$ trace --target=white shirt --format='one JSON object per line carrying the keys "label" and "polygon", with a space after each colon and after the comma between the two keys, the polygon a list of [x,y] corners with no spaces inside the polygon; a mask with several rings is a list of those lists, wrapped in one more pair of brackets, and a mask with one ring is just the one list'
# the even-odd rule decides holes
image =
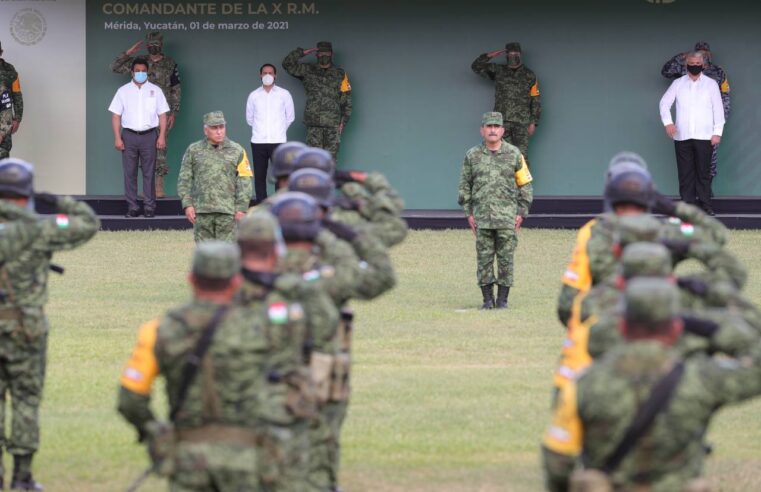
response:
{"label": "white shirt", "polygon": [[159,114],[169,113],[169,107],[162,91],[159,87],[149,82],[145,82],[142,86],[138,86],[133,80],[118,89],[108,109],[112,113],[121,116],[121,126],[135,131],[145,131],[159,126]]}
{"label": "white shirt", "polygon": [[660,101],[660,115],[664,126],[673,124],[671,108],[676,100],[676,125],[677,131],[673,140],[681,141],[690,139],[705,140],[710,140],[713,135],[721,136],[725,122],[723,106],[719,86],[717,82],[701,73],[697,80],[693,81],[688,74],[674,80]]}
{"label": "white shirt", "polygon": [[251,143],[283,143],[287,141],[286,131],[295,118],[294,113],[294,105],[292,97],[288,90],[273,85],[269,93],[261,86],[248,95],[246,107],[246,120],[252,128]]}

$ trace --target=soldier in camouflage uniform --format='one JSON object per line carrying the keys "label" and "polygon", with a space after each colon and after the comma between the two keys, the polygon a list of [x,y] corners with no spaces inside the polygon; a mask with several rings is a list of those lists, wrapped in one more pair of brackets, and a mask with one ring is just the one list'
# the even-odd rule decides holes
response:
{"label": "soldier in camouflage uniform", "polygon": [[190,145],[185,152],[179,173],[177,189],[186,217],[194,226],[194,237],[196,242],[211,239],[233,241],[235,222],[243,216],[248,208],[252,187],[252,171],[245,150],[241,145],[226,138],[226,123],[222,111],[215,111],[204,115],[204,131],[206,138]]}
{"label": "soldier in camouflage uniform", "polygon": [[[307,99],[304,114],[304,123],[307,128],[307,145],[322,148],[330,152],[335,160],[339,151],[341,136],[352,114],[352,105],[351,86],[346,71],[332,63],[332,43],[325,41],[317,42],[317,47],[308,49],[297,48],[288,54],[283,61],[283,67],[289,74],[303,81]],[[300,58],[316,52],[317,63],[299,63]]]}
{"label": "soldier in camouflage uniform", "polygon": [[271,490],[300,492],[325,490],[309,483],[310,429],[317,417],[317,399],[308,364],[311,354],[313,333],[334,332],[338,323],[338,313],[331,299],[324,290],[319,269],[303,274],[276,274],[277,263],[285,252],[281,231],[276,219],[267,211],[259,210],[248,214],[240,221],[237,236],[241,251],[244,282],[235,301],[252,309],[266,310],[271,318],[289,302],[303,307],[303,316],[298,324],[295,319],[287,326],[277,326],[271,337],[274,342],[270,358],[273,362],[267,366],[267,385],[256,421],[268,438],[268,445],[262,451],[262,482],[270,484]]}
{"label": "soldier in camouflage uniform", "polygon": [[[259,413],[260,398],[267,393],[267,367],[270,362],[271,335],[288,328],[293,317],[300,323],[303,312],[297,307],[285,304],[274,313],[232,305],[233,298],[241,282],[239,249],[236,245],[219,241],[209,241],[197,244],[189,279],[193,292],[193,301],[169,311],[166,315],[144,324],[139,330],[137,343],[121,375],[118,410],[137,430],[139,440],[147,443],[155,471],[170,478],[172,491],[215,491],[224,490],[254,492],[266,490],[259,478],[259,455],[257,450],[265,438],[256,428],[255,416]],[[170,423],[158,422],[150,407],[152,385],[159,375],[165,377]]]}
{"label": "soldier in camouflage uniform", "polygon": [[[739,402],[761,394],[761,344],[758,333],[745,328],[746,342],[733,355],[736,359],[699,355],[683,359],[673,347],[682,330],[682,323],[677,317],[679,306],[677,288],[667,279],[640,278],[632,280],[626,287],[624,332],[627,342],[615,348],[594,364],[572,384],[565,387],[560,395],[551,426],[545,436],[543,447],[544,468],[547,490],[555,491],[576,490],[580,492],[596,490],[644,490],[662,492],[707,490],[707,484],[701,478],[706,451],[703,438],[713,415],[724,405]],[[649,403],[655,418],[633,436],[625,438],[640,408],[656,392],[666,404]],[[719,326],[707,324],[702,332],[709,340],[719,335]],[[585,471],[572,473],[580,456]],[[625,439],[631,444],[618,451]]]}
{"label": "soldier in camouflage uniform", "polygon": [[[730,86],[724,69],[720,66],[712,63],[712,54],[710,49],[710,45],[706,42],[699,42],[695,44],[694,51],[702,52],[705,60],[703,74],[714,80],[719,85],[723,107],[725,121],[728,121],[729,115],[731,111]],[[686,57],[687,53],[681,53],[676,55],[666,62],[661,71],[662,76],[670,80],[675,80],[687,74],[686,63]],[[718,144],[713,146],[713,150],[710,168],[710,176],[712,180],[717,174],[717,162]]]}
{"label": "soldier in camouflage uniform", "polygon": [[[148,63],[148,80],[162,89],[171,111],[167,116],[167,141],[169,132],[174,126],[177,114],[180,110],[181,94],[181,85],[178,67],[174,60],[163,53],[163,35],[159,32],[151,32],[146,35],[146,45],[149,55],[147,59]],[[157,150],[155,171],[156,179],[156,197],[161,198],[165,197],[164,178],[170,171],[167,161],[167,148]],[[110,68],[114,73],[123,74],[130,74],[134,56],[140,49],[142,42],[138,42],[121,54],[111,63]]]}
{"label": "soldier in camouflage uniform", "polygon": [[[53,252],[77,248],[90,239],[99,228],[99,220],[90,207],[69,197],[58,197],[48,194],[33,194],[33,171],[30,165],[17,159],[0,160],[0,201],[10,202],[23,207],[33,198],[38,202],[44,202],[56,211],[56,216],[37,219],[38,233],[22,252],[6,259],[0,267],[0,414],[0,439],[5,450],[15,457],[11,488],[23,490],[41,490],[41,486],[31,476],[32,457],[39,447],[39,410],[44,380],[49,325],[44,309],[48,295],[47,285]],[[6,436],[4,427],[6,394],[10,395],[12,411],[10,436]],[[3,219],[14,219],[14,214],[8,213],[6,204],[0,210],[6,210]]]}
{"label": "soldier in camouflage uniform", "polygon": [[0,159],[8,158],[12,147],[12,134],[16,133],[22,120],[24,105],[18,73],[12,64],[6,62],[2,57],[3,51],[0,43]]}
{"label": "soldier in camouflage uniform", "polygon": [[[532,178],[523,156],[517,148],[503,140],[502,114],[495,112],[483,114],[481,130],[483,143],[470,149],[464,159],[459,187],[458,203],[463,207],[470,227],[476,237],[477,265],[477,279],[483,295],[482,309],[507,308],[507,300],[513,281],[513,259],[517,241],[517,234],[524,219],[528,214],[533,197]],[[499,285],[496,304],[493,295],[493,283]],[[496,255],[498,265],[498,276],[494,278],[494,261]]]}
{"label": "soldier in camouflage uniform", "polygon": [[[529,139],[534,133],[539,122],[541,111],[540,96],[537,79],[534,73],[523,64],[520,44],[516,42],[506,43],[505,49],[483,54],[476,58],[471,66],[472,70],[479,75],[495,82],[495,96],[494,111],[503,114],[503,123],[505,130],[504,137],[508,142],[517,147],[528,163],[528,149]],[[507,65],[492,63],[488,61],[506,52]]]}

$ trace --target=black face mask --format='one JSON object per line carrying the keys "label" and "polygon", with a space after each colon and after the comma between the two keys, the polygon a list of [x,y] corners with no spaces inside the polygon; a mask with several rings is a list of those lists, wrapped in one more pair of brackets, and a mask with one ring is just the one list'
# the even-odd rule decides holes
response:
{"label": "black face mask", "polygon": [[327,65],[331,64],[332,59],[332,55],[324,55],[318,54],[317,60],[320,65]]}
{"label": "black face mask", "polygon": [[155,46],[148,46],[147,51],[148,49],[149,54],[153,55],[157,55],[161,53],[161,46],[157,46],[153,45]]}
{"label": "black face mask", "polygon": [[690,74],[695,75],[696,75],[700,74],[703,70],[703,66],[701,65],[687,65],[687,70]]}
{"label": "black face mask", "polygon": [[521,54],[517,53],[513,54],[508,54],[507,57],[507,63],[508,67],[515,68],[519,67],[522,63],[522,61]]}

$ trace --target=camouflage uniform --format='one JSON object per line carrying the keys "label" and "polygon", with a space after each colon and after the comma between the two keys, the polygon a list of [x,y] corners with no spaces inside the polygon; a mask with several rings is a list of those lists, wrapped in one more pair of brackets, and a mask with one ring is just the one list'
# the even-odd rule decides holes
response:
{"label": "camouflage uniform", "polygon": [[[29,245],[21,252],[6,259],[0,268],[0,363],[0,438],[5,449],[15,456],[28,456],[23,469],[18,470],[22,475],[31,473],[31,455],[37,451],[39,444],[39,418],[38,413],[44,382],[49,325],[44,309],[48,296],[47,284],[53,252],[73,249],[87,242],[97,231],[100,224],[97,217],[88,205],[68,197],[56,198],[57,215],[49,218],[39,218],[37,226],[39,230]],[[10,394],[12,402],[11,434],[7,437],[4,429],[5,417],[4,413],[6,392]],[[5,203],[0,208],[2,219],[16,219],[18,212],[10,212]],[[2,231],[10,232],[7,226]]]}
{"label": "camouflage uniform", "polygon": [[[297,48],[288,54],[283,61],[283,67],[291,75],[303,81],[307,99],[304,112],[304,123],[307,128],[307,145],[322,148],[329,151],[336,160],[340,144],[341,134],[338,127],[345,127],[352,115],[352,104],[351,87],[348,76],[343,68],[332,65],[325,69],[314,63],[298,63],[304,55],[303,48]],[[317,47],[322,50],[324,42],[320,42]]]}
{"label": "camouflage uniform", "polygon": [[[196,297],[189,303],[169,311],[163,318],[150,321],[140,328],[137,343],[120,379],[119,411],[137,429],[140,440],[148,439],[156,470],[170,477],[172,491],[207,491],[228,490],[256,492],[266,490],[259,477],[260,457],[257,450],[265,441],[264,434],[257,429],[256,420],[261,405],[269,399],[268,367],[272,364],[272,347],[282,343],[290,332],[292,322],[303,323],[303,311],[296,305],[283,304],[270,311],[229,305]],[[212,241],[199,244],[194,255],[192,271],[196,277],[231,281],[240,269],[239,250],[235,245]],[[212,319],[221,313],[221,319],[187,391],[186,397],[178,407],[179,391],[186,366]],[[168,402],[173,411],[171,426],[159,424],[150,408],[151,387],[159,374],[165,377]]]}
{"label": "camouflage uniform", "polygon": [[20,253],[27,249],[31,243],[35,241],[41,232],[41,228],[38,224],[39,216],[33,212],[25,208],[20,207],[6,200],[0,200],[0,265],[17,257]]}
{"label": "camouflage uniform", "polygon": [[[196,242],[211,239],[230,241],[234,240],[235,213],[247,211],[252,190],[252,171],[244,148],[237,143],[225,138],[221,144],[214,146],[206,139],[193,143],[188,147],[184,154],[178,178],[177,191],[184,209],[191,206],[195,208],[196,216],[194,227],[194,238]],[[220,112],[206,114],[205,124],[218,122],[215,118],[223,118]]]}
{"label": "camouflage uniform", "polygon": [[20,83],[18,74],[13,65],[0,58],[0,159],[8,158],[12,147],[12,138],[11,129],[13,122],[20,123],[22,119],[24,106]]}
{"label": "camouflage uniform", "polygon": [[[490,151],[483,143],[469,150],[464,160],[459,187],[458,203],[462,206],[466,216],[474,216],[476,224],[477,277],[479,286],[488,286],[496,283],[501,286],[510,287],[513,283],[513,257],[517,242],[515,227],[516,215],[527,217],[533,197],[532,179],[524,159],[516,147],[503,141],[500,149],[495,152]],[[495,280],[493,267],[495,255],[498,263],[498,274]]]}
{"label": "camouflage uniform", "polygon": [[[707,62],[707,67],[703,70],[703,74],[716,81],[719,86],[722,100],[725,121],[728,121],[731,110],[730,87],[725,71],[722,67],[714,64],[709,59]],[[686,53],[680,53],[668,60],[664,65],[661,71],[662,76],[670,80],[674,80],[687,74],[686,65]],[[710,171],[711,178],[715,177],[717,173],[717,164],[718,144],[713,147]],[[701,49],[710,50],[707,43],[697,43],[695,50]]]}
{"label": "camouflage uniform", "polygon": [[[166,117],[175,116],[180,111],[181,95],[181,84],[179,70],[175,61],[170,57],[163,55],[161,60],[155,62],[146,56],[148,64],[148,80],[161,88],[170,108],[170,112]],[[110,68],[114,73],[127,75],[131,75],[131,65],[135,58],[123,52],[111,63]],[[167,149],[158,149],[156,158],[155,175],[162,178],[168,174],[170,170],[167,161]],[[163,36],[158,32],[151,32],[146,37],[146,45],[163,45]],[[168,142],[169,130],[168,126],[166,132]]]}
{"label": "camouflage uniform", "polygon": [[[751,341],[733,354],[737,359],[715,358],[702,354],[683,360],[675,349],[654,340],[630,341],[615,348],[589,368],[576,382],[565,387],[560,395],[551,426],[543,440],[544,468],[547,486],[550,491],[568,490],[569,480],[578,457],[582,457],[584,467],[588,470],[601,470],[627,431],[639,406],[647,399],[654,385],[679,363],[683,363],[684,370],[671,396],[669,404],[660,411],[653,423],[635,443],[631,450],[603,481],[610,479],[614,490],[634,490],[638,487],[654,492],[682,490],[701,476],[706,450],[702,439],[714,413],[724,405],[741,401],[761,394],[761,346],[758,335],[745,327],[744,331]],[[627,321],[636,319],[638,323],[669,323],[677,315],[678,305],[676,289],[666,281],[657,279],[638,279],[627,285],[626,302]],[[587,487],[574,490],[592,490]]]}
{"label": "camouflage uniform", "polygon": [[[522,64],[516,68],[511,68],[506,65],[489,62],[489,56],[485,53],[476,58],[470,67],[477,74],[495,82],[495,96],[494,111],[502,113],[504,120],[505,134],[503,138],[517,147],[528,163],[528,147],[529,141],[528,128],[530,124],[538,125],[541,113],[541,104],[537,78],[535,73]],[[515,49],[520,52],[520,45],[516,43],[508,43],[506,47],[508,51]]]}

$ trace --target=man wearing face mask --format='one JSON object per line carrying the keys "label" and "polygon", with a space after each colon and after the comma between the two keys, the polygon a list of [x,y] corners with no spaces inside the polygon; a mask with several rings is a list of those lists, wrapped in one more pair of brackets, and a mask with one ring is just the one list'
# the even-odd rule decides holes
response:
{"label": "man wearing face mask", "polygon": [[[146,45],[148,53],[148,80],[161,88],[170,108],[170,112],[167,116],[167,133],[173,128],[177,114],[180,110],[181,92],[180,76],[177,64],[174,60],[163,53],[163,35],[157,31],[146,35]],[[121,74],[130,74],[131,66],[135,56],[144,42],[138,41],[114,60],[110,66],[113,72]],[[161,198],[165,197],[164,178],[169,172],[166,149],[160,149],[157,154],[155,169],[156,179],[156,197]]]}
{"label": "man wearing face mask", "polygon": [[6,62],[2,57],[3,51],[0,43],[0,159],[8,158],[12,147],[12,135],[18,130],[23,114],[23,101],[18,73],[12,64]]}
{"label": "man wearing face mask", "polygon": [[155,167],[157,151],[166,148],[167,115],[170,110],[161,88],[148,81],[148,65],[146,59],[138,58],[132,62],[132,80],[118,89],[108,109],[112,114],[112,127],[116,149],[121,151],[124,176],[125,195],[128,206],[126,217],[136,217],[140,214],[137,199],[137,183],[138,167],[142,170],[144,201],[144,215],[152,218],[155,214],[156,201],[155,186]]}
{"label": "man wearing face mask", "polygon": [[[482,54],[473,61],[471,68],[475,73],[495,82],[495,96],[494,111],[502,113],[504,117],[505,140],[519,148],[528,164],[528,150],[529,138],[533,136],[540,119],[541,109],[540,96],[536,74],[523,64],[521,45],[517,42],[506,43],[505,49]],[[507,65],[492,63],[488,61],[506,53]]]}
{"label": "man wearing face mask", "polygon": [[[723,107],[725,122],[728,118],[731,110],[730,89],[728,79],[724,70],[721,66],[714,64],[712,60],[712,55],[709,43],[702,41],[695,44],[694,50],[703,53],[704,59],[703,74],[708,77],[714,80],[719,84]],[[670,80],[674,80],[687,74],[686,61],[686,53],[681,53],[676,55],[665,63],[661,71],[662,76]],[[711,160],[710,175],[711,181],[717,175],[717,155],[718,145],[714,146]]]}
{"label": "man wearing face mask", "polygon": [[[342,133],[352,113],[351,87],[348,76],[343,68],[335,66],[332,62],[332,42],[322,41],[317,43],[317,47],[308,49],[298,48],[289,53],[283,61],[283,66],[289,74],[301,80],[304,85],[307,99],[304,114],[304,123],[307,128],[306,142],[308,146],[323,148],[331,153],[336,161]],[[300,58],[316,52],[317,63],[299,63]]]}
{"label": "man wearing face mask", "polygon": [[289,91],[275,85],[277,71],[274,65],[267,63],[260,68],[260,74],[262,86],[251,92],[247,99],[246,110],[246,120],[252,128],[251,146],[254,171],[255,203],[259,203],[267,198],[267,176],[268,164],[276,148],[281,144],[287,141],[287,130],[294,119],[294,106],[292,97]]}
{"label": "man wearing face mask", "polygon": [[244,147],[226,138],[226,122],[222,111],[214,111],[203,116],[205,138],[190,145],[184,153],[178,179],[177,189],[186,217],[194,226],[194,238],[196,242],[213,239],[231,242],[234,240],[235,223],[243,217],[248,208],[252,190],[251,179],[253,175]]}
{"label": "man wearing face mask", "polygon": [[[715,215],[710,202],[711,192],[710,166],[713,147],[720,143],[725,121],[722,101],[718,83],[702,73],[705,61],[702,52],[695,51],[686,55],[687,74],[677,79],[673,82],[660,101],[660,114],[667,136],[675,141],[680,196],[683,202],[694,204],[698,200],[699,204],[708,215]],[[671,114],[671,108],[676,101],[676,125]]]}

